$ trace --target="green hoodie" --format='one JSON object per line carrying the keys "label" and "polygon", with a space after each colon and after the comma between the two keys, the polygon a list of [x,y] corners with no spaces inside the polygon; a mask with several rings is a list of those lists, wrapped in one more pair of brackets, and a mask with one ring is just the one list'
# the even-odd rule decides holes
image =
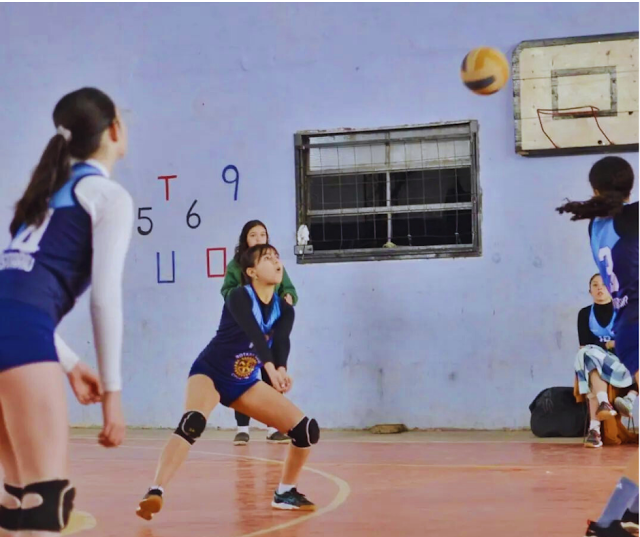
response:
{"label": "green hoodie", "polygon": [[[221,290],[221,294],[225,300],[230,292],[236,288],[242,285],[241,268],[239,264],[233,258],[226,268],[226,273]],[[277,286],[276,293],[283,298],[288,294],[292,296],[294,305],[296,305],[298,301],[298,296],[295,288],[283,266],[283,282]]]}

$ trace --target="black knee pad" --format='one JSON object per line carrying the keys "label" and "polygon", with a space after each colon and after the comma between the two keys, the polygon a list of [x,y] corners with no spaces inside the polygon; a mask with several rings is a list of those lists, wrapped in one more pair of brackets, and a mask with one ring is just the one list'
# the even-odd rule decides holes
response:
{"label": "black knee pad", "polygon": [[320,430],[317,422],[314,418],[310,420],[306,415],[295,427],[288,432],[288,436],[292,439],[292,444],[297,447],[302,448],[307,448],[318,443],[320,436]]}
{"label": "black knee pad", "polygon": [[4,488],[7,494],[14,497],[18,503],[18,507],[12,508],[0,505],[0,528],[10,531],[17,531],[20,529],[22,513],[20,505],[23,495],[23,488],[10,485],[5,483]]}
{"label": "black knee pad", "polygon": [[195,443],[196,439],[200,437],[206,428],[207,421],[203,414],[197,411],[189,411],[184,414],[177,429],[173,433],[186,440],[189,444],[193,445]]}
{"label": "black knee pad", "polygon": [[24,488],[15,486],[5,483],[4,486],[6,493],[14,497],[18,500],[21,501],[24,493]]}
{"label": "black knee pad", "polygon": [[52,480],[44,482],[33,483],[24,487],[24,499],[31,494],[40,496],[42,500],[40,505],[30,508],[22,508],[22,517],[20,529],[28,531],[40,531],[59,532],[67,526],[73,506],[76,492],[68,480]]}

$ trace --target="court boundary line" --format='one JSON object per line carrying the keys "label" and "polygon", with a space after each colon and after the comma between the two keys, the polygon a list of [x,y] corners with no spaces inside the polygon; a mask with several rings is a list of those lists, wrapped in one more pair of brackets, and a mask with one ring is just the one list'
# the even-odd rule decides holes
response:
{"label": "court boundary line", "polygon": [[[344,503],[350,494],[351,489],[347,481],[327,472],[306,465],[302,470],[314,473],[331,481],[338,487],[338,492],[329,504],[310,513],[271,527],[240,535],[239,537],[255,537],[278,531],[292,527],[335,510]],[[190,453],[205,455],[214,455],[261,462],[272,464],[284,465],[284,461],[265,458],[247,455],[231,454],[208,451],[196,450],[190,450]],[[118,449],[130,449],[162,451],[163,447],[121,445]],[[70,444],[85,446],[88,445],[83,443],[78,444],[73,442],[74,438],[70,438]]]}
{"label": "court boundary line", "polygon": [[[565,446],[578,445],[582,445],[583,441],[576,440],[572,441],[544,442],[532,440],[479,440],[405,440],[395,441],[391,440],[333,439],[327,439],[323,438],[321,443],[348,443],[371,444],[393,444],[397,445],[408,444],[469,444],[473,445],[478,444],[512,444],[561,445]],[[215,442],[230,443],[232,440],[213,438],[204,438],[200,437],[197,442]],[[97,436],[97,432],[95,436],[89,436],[71,435],[69,440],[80,439],[96,440]],[[158,439],[142,437],[135,437],[127,436],[127,440],[150,441],[157,441]],[[253,440],[254,443],[269,444],[266,440]],[[173,432],[167,429],[168,434]],[[635,446],[637,444],[627,444]]]}

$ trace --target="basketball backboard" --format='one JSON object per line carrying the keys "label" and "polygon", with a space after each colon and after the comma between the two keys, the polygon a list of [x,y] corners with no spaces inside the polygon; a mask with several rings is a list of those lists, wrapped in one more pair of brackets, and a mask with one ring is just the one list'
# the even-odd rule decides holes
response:
{"label": "basketball backboard", "polygon": [[574,154],[609,152],[638,151],[638,32],[521,42],[512,55],[512,72],[514,88],[514,112],[516,135],[516,152],[524,156],[548,156]]}

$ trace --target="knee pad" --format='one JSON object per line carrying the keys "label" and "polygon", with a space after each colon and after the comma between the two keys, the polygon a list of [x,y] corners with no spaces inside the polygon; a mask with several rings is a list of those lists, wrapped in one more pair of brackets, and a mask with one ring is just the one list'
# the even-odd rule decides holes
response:
{"label": "knee pad", "polygon": [[22,507],[21,530],[59,532],[67,526],[73,506],[76,492],[68,480],[53,480],[44,482],[33,483],[25,486],[23,498],[26,499],[28,495],[40,495],[41,503],[34,507]]}
{"label": "knee pad", "polygon": [[21,502],[23,495],[23,488],[10,485],[5,483],[4,488],[7,494],[15,499],[17,503],[17,507],[12,507],[0,505],[0,528],[10,531],[17,531],[20,529],[22,513],[21,506]]}
{"label": "knee pad", "polygon": [[173,433],[186,440],[189,444],[193,445],[195,443],[196,439],[200,437],[206,428],[207,421],[203,414],[197,411],[189,411],[184,414],[177,429]]}
{"label": "knee pad", "polygon": [[318,443],[320,436],[320,430],[317,421],[314,419],[309,420],[309,418],[305,416],[297,425],[288,432],[288,435],[291,439],[293,445],[299,448],[308,448]]}

